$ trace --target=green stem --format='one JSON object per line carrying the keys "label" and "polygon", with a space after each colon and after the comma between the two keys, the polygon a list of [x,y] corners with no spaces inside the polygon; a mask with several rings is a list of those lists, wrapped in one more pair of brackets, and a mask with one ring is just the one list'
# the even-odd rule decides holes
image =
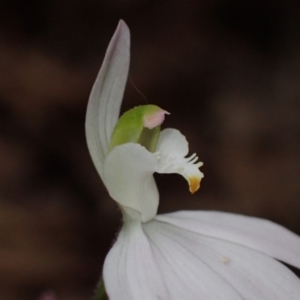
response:
{"label": "green stem", "polygon": [[92,300],[108,300],[108,298],[106,294],[104,283],[103,279],[101,279],[96,289],[94,297],[93,296]]}

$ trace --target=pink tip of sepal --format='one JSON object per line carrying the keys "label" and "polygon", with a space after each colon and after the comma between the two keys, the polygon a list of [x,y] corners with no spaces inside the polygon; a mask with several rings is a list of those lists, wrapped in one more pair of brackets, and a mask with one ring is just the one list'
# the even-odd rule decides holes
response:
{"label": "pink tip of sepal", "polygon": [[162,124],[165,118],[166,113],[168,116],[170,113],[164,110],[160,110],[160,111],[154,113],[150,115],[145,116],[144,119],[144,124],[143,122],[144,127],[151,129],[152,129]]}

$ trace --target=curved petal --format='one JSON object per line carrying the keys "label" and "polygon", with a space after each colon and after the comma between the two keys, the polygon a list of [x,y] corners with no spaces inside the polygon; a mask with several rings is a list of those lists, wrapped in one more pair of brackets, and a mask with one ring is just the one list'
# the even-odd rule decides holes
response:
{"label": "curved petal", "polygon": [[184,157],[188,154],[188,143],[184,135],[181,134],[178,130],[172,129],[166,129],[161,132],[156,149],[156,153],[154,154],[158,160],[158,167],[156,172],[161,173],[176,173],[180,174],[188,181],[191,193],[196,192],[200,186],[200,182],[203,177],[203,173],[198,169],[204,164],[201,162],[197,162],[198,158],[195,154],[187,158]]}
{"label": "curved petal", "polygon": [[168,294],[162,277],[155,261],[153,255],[149,242],[144,234],[139,221],[133,221],[133,222],[125,224],[121,231],[115,244],[106,257],[104,265],[103,274],[106,290],[110,300],[150,300],[157,299],[166,300],[171,299]]}
{"label": "curved petal", "polygon": [[[202,261],[200,257],[202,252],[194,254],[189,250],[195,246],[188,242],[186,246],[179,244],[184,240],[184,235],[177,230],[178,235],[173,241],[168,235],[173,233],[164,231],[169,231],[164,223],[161,223],[153,221],[142,225],[144,230],[149,239],[155,259],[168,289],[172,300],[197,300],[201,299],[210,300],[243,300],[240,294],[229,284],[213,270],[210,267],[207,263]],[[176,227],[170,230],[175,233]],[[180,243],[177,240],[181,239]]]}
{"label": "curved petal", "polygon": [[189,150],[188,143],[184,135],[180,133],[180,131],[176,129],[169,128],[165,128],[167,129],[162,130],[157,144],[157,151],[168,154],[168,153],[172,153],[175,157],[184,157],[188,154]]}
{"label": "curved petal", "polygon": [[130,57],[130,32],[125,22],[121,20],[110,42],[102,65],[91,92],[89,99],[86,116],[86,125],[85,123],[87,143],[89,151],[95,166],[100,176],[103,177],[103,165],[105,156],[107,153],[112,132],[119,116],[120,108],[127,79]]}
{"label": "curved petal", "polygon": [[199,234],[233,242],[261,252],[294,266],[300,268],[300,237],[283,227],[270,221],[258,218],[239,215],[230,213],[202,211],[182,211],[158,216],[156,219]]}
{"label": "curved petal", "polygon": [[231,300],[235,299],[252,300],[298,300],[300,293],[300,281],[298,277],[281,263],[257,251],[226,241],[205,236],[159,221],[154,220],[142,226],[153,246],[153,253],[170,292],[171,299],[190,299]]}
{"label": "curved petal", "polygon": [[116,147],[110,151],[105,160],[104,165],[104,182],[111,197],[123,207],[127,207],[140,212],[143,222],[146,222],[155,217],[157,211],[159,200],[159,196],[156,184],[152,175],[155,171],[157,162],[153,155],[142,146],[134,143],[128,143]]}

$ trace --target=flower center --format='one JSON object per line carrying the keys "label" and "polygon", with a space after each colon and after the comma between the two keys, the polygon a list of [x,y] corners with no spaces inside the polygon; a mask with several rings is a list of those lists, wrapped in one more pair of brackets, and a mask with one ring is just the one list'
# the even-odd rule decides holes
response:
{"label": "flower center", "polygon": [[158,140],[160,133],[160,126],[157,126],[152,129],[149,129],[144,127],[139,138],[138,143],[143,146],[149,151],[153,153],[155,151]]}
{"label": "flower center", "polygon": [[112,135],[110,144],[109,151],[115,147],[127,143],[137,143],[145,147],[148,151],[153,152],[155,151],[159,136],[160,132],[160,126],[164,120],[165,114],[169,114],[168,112],[155,105],[142,105],[129,110],[122,115],[119,119],[115,127]]}

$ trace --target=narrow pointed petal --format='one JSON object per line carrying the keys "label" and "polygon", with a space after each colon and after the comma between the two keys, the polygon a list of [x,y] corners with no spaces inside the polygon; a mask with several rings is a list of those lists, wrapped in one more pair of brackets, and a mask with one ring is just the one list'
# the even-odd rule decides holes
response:
{"label": "narrow pointed petal", "polygon": [[193,193],[197,191],[200,186],[200,182],[203,177],[203,173],[198,168],[203,165],[201,162],[197,162],[198,158],[195,154],[190,157],[186,158],[185,157],[188,153],[188,143],[186,139],[178,130],[172,129],[166,129],[161,132],[156,149],[155,155],[158,160],[158,167],[156,171],[159,173],[177,173],[181,175],[188,181],[189,185],[190,192]]}
{"label": "narrow pointed petal", "polygon": [[203,211],[183,211],[157,216],[158,220],[169,223],[184,229],[200,234],[233,242],[258,251],[294,266],[300,269],[300,237],[283,227],[270,221],[258,218],[228,213]]}
{"label": "narrow pointed petal", "polygon": [[154,259],[151,247],[141,227],[141,223],[137,221],[125,224],[120,233],[116,242],[105,259],[103,274],[106,290],[110,300],[171,300],[164,284],[164,280],[160,272]]}
{"label": "narrow pointed petal", "polygon": [[128,143],[116,147],[110,151],[105,160],[104,167],[104,183],[110,195],[120,206],[129,208],[137,211],[141,214],[143,222],[147,222],[156,216],[159,200],[159,196],[156,184],[153,177],[157,162],[154,156],[141,145],[133,143]]}
{"label": "narrow pointed petal", "polygon": [[199,299],[214,300],[231,300],[235,299],[252,300],[298,300],[300,293],[300,279],[281,263],[257,251],[226,241],[205,236],[159,221],[154,220],[142,226],[153,246],[153,252],[162,274],[166,274],[165,281],[170,291],[171,299],[195,300]]}
{"label": "narrow pointed petal", "polygon": [[86,136],[89,151],[96,168],[100,176],[103,177],[103,165],[105,156],[107,153],[112,133],[119,116],[120,108],[128,75],[130,56],[130,32],[125,22],[121,20],[110,42],[102,65],[91,92],[87,109],[86,118]]}

